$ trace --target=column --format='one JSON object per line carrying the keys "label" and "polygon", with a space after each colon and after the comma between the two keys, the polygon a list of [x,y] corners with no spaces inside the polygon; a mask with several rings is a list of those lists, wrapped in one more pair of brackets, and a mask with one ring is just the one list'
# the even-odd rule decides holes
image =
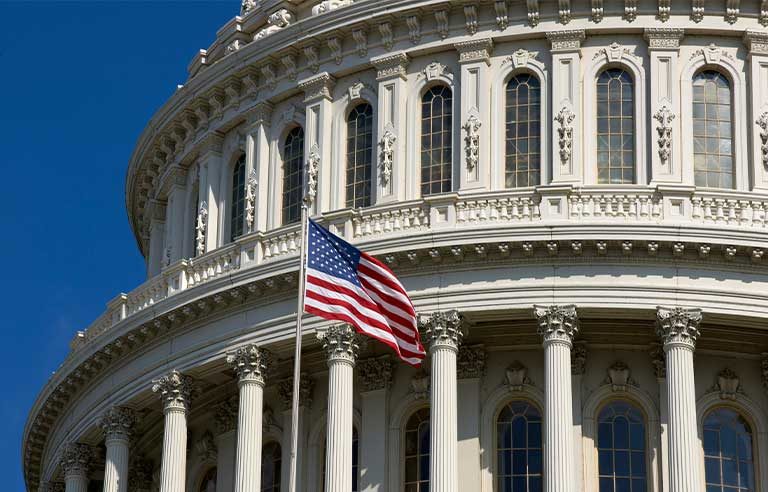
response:
{"label": "column", "polygon": [[693,356],[696,341],[700,334],[699,327],[702,317],[701,310],[676,307],[664,307],[658,306],[656,334],[661,338],[666,356],[667,393],[669,427],[669,475],[671,492],[693,492],[703,490],[699,462],[700,450],[697,427]]}
{"label": "column", "polygon": [[307,187],[309,196],[313,199],[310,210],[311,215],[332,209],[331,193],[333,182],[331,177],[332,169],[331,163],[332,131],[332,96],[331,92],[335,84],[335,78],[326,72],[317,75],[299,82],[299,88],[304,91],[306,108],[305,142],[305,178],[309,183]]}
{"label": "column", "polygon": [[262,417],[263,413],[263,396],[266,374],[270,358],[269,352],[252,344],[241,348],[227,356],[227,363],[232,366],[238,377],[239,401],[235,474],[235,492],[259,492],[261,488]]}
{"label": "column", "polygon": [[136,422],[136,418],[133,409],[121,407],[113,407],[102,417],[101,428],[105,437],[106,455],[104,475],[104,492],[127,492],[128,483],[129,449],[130,440]]}
{"label": "column", "polygon": [[364,492],[383,492],[389,490],[387,486],[387,453],[382,451],[388,449],[387,443],[388,429],[388,394],[393,380],[393,365],[391,359],[387,356],[362,360],[357,363],[357,372],[362,385],[361,402],[361,417],[360,442],[365,443],[360,449],[360,484],[359,491]]}
{"label": "column", "polygon": [[492,129],[490,120],[489,67],[493,43],[490,38],[460,42],[454,45],[459,54],[459,61],[461,69],[460,85],[461,93],[459,98],[460,108],[458,122],[461,126],[460,153],[460,167],[458,184],[459,190],[487,189],[490,181],[490,134]]}
{"label": "column", "polygon": [[187,416],[189,411],[192,389],[192,379],[174,370],[169,374],[153,382],[152,390],[160,395],[163,404],[164,422],[160,492],[185,492],[186,488],[187,429]]}
{"label": "column", "polygon": [[768,35],[765,31],[747,30],[744,35],[744,42],[749,50],[749,78],[747,86],[751,89],[747,96],[749,112],[748,131],[749,135],[748,139],[752,148],[750,152],[752,167],[750,174],[755,179],[751,189],[764,192],[768,190]]}
{"label": "column", "polygon": [[246,174],[249,187],[253,184],[251,180],[255,181],[252,191],[253,209],[251,218],[246,212],[246,226],[244,230],[251,232],[259,231],[263,232],[267,230],[267,223],[269,207],[267,188],[269,184],[269,139],[268,131],[270,127],[273,107],[271,103],[264,101],[256,104],[247,116],[249,125],[246,147]]}
{"label": "column", "polygon": [[[304,459],[307,447],[307,435],[304,415],[311,406],[312,402],[312,392],[314,385],[314,381],[305,372],[300,378],[300,387],[298,417],[298,433],[296,491],[303,491],[306,472],[304,465]],[[278,393],[282,400],[285,409],[283,413],[283,441],[281,445],[282,453],[281,484],[289,484],[289,469],[291,446],[291,437],[292,417],[291,413],[293,389],[293,382],[291,378],[280,382],[278,386]]]}
{"label": "column", "polygon": [[238,396],[234,396],[217,405],[215,417],[217,432],[216,440],[217,454],[217,478],[216,483],[218,492],[233,492],[234,488],[236,453],[237,431],[237,425],[239,409],[239,400]]}
{"label": "column", "polygon": [[581,183],[583,178],[581,147],[581,127],[582,109],[580,87],[581,68],[580,63],[581,56],[580,46],[585,37],[584,29],[547,32],[547,37],[551,42],[552,64],[552,123],[553,127],[552,136],[552,183]]}
{"label": "column", "polygon": [[651,184],[668,183],[681,184],[683,180],[682,167],[680,112],[680,88],[678,68],[679,50],[680,41],[684,35],[684,29],[668,28],[646,28],[643,33],[648,44],[650,59],[650,102],[649,106],[652,132],[651,137]]}
{"label": "column", "polygon": [[410,60],[405,53],[400,52],[370,59],[377,71],[378,91],[377,133],[378,147],[375,180],[377,184],[375,202],[378,204],[405,199],[407,170],[405,170],[406,116],[407,83],[406,70]]}
{"label": "column", "polygon": [[574,447],[574,485],[573,492],[582,492],[585,480],[584,473],[584,453],[582,449],[583,424],[582,401],[582,380],[585,373],[585,369],[588,350],[585,342],[576,342],[573,347],[571,361],[572,389],[572,400]]}
{"label": "column", "polygon": [[419,324],[425,335],[424,339],[428,342],[431,359],[430,460],[430,491],[435,492],[458,492],[457,433],[457,354],[465,333],[462,316],[455,310],[419,316]]}
{"label": "column", "polygon": [[481,481],[481,451],[479,439],[480,433],[480,382],[485,373],[486,363],[486,352],[481,345],[475,346],[463,346],[459,348],[457,363],[458,392],[457,405],[457,418],[462,424],[457,433],[458,491],[476,490]]}
{"label": "column", "polygon": [[359,351],[359,343],[358,336],[351,325],[341,324],[318,332],[317,336],[326,352],[329,371],[328,380],[328,397],[325,472],[325,492],[349,492],[352,488],[352,463],[353,419],[353,371]]}
{"label": "column", "polygon": [[64,471],[65,488],[65,492],[87,492],[89,480],[88,475],[93,457],[93,453],[91,447],[85,444],[77,443],[70,443],[64,449],[61,460],[61,466]]}
{"label": "column", "polygon": [[534,312],[538,325],[538,332],[542,336],[545,362],[545,464],[545,492],[570,492],[574,490],[574,454],[573,433],[571,363],[571,351],[573,344],[573,338],[578,331],[578,317],[575,305],[534,306]]}

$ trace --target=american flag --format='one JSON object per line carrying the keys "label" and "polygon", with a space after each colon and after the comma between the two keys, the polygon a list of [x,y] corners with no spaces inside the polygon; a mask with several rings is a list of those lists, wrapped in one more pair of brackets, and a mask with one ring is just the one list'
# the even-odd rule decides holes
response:
{"label": "american flag", "polygon": [[326,230],[310,219],[308,225],[308,246],[305,291],[305,311],[327,319],[349,323],[360,333],[381,341],[395,350],[403,361],[414,366],[419,366],[426,355],[419,338],[415,310],[404,288],[388,267],[379,261]]}

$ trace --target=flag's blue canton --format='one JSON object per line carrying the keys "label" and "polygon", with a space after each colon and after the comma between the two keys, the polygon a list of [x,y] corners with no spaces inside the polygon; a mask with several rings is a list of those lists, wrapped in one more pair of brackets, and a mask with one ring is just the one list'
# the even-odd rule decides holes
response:
{"label": "flag's blue canton", "polygon": [[311,220],[309,220],[309,227],[308,268],[348,281],[356,285],[361,286],[357,276],[357,268],[361,255],[360,251],[353,246],[339,238],[334,236]]}

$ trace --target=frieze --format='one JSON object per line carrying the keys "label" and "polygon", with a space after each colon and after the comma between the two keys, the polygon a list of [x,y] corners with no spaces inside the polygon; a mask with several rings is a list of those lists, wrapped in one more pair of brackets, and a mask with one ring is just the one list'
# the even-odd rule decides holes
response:
{"label": "frieze", "polygon": [[551,44],[551,51],[556,52],[560,52],[575,51],[580,49],[581,43],[586,37],[585,30],[564,30],[562,31],[551,31],[546,33],[547,38]]}
{"label": "frieze", "polygon": [[405,52],[400,52],[371,59],[371,64],[377,69],[377,79],[378,81],[399,77],[405,80],[406,78],[406,69],[409,63],[409,58]]}
{"label": "frieze", "polygon": [[490,64],[490,57],[493,47],[493,41],[489,38],[480,39],[461,42],[454,44],[454,46],[459,53],[459,63],[476,62],[481,61]]}

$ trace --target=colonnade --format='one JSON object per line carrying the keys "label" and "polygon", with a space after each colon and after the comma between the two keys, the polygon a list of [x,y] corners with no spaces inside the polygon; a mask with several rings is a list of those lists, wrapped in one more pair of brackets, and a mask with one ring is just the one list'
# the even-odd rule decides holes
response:
{"label": "colonnade", "polygon": [[[574,441],[571,369],[573,341],[580,328],[576,305],[534,306],[534,314],[544,350],[545,372],[545,492],[577,492],[574,457],[577,453]],[[665,452],[668,457],[670,492],[692,492],[702,490],[700,464],[690,457],[698,455],[695,403],[693,355],[702,317],[700,309],[658,307],[656,331],[663,344],[666,362],[669,436]],[[425,344],[429,345],[431,422],[430,489],[436,492],[458,492],[457,385],[457,356],[468,329],[461,314],[454,310],[419,316],[419,324]],[[354,372],[362,339],[349,325],[337,325],[318,332],[325,353],[329,370],[325,492],[349,492],[352,488],[350,471],[352,467]],[[269,350],[249,344],[229,354],[226,359],[238,378],[239,397],[234,492],[257,492],[261,490],[261,467],[263,395],[271,360]],[[161,396],[165,421],[159,492],[184,492],[186,488],[187,421],[194,385],[191,378],[176,371],[153,382],[153,391]],[[106,445],[104,492],[127,492],[129,445],[136,418],[132,409],[117,407],[106,413],[101,423]],[[92,462],[92,448],[82,443],[72,443],[65,448],[61,459],[66,492],[87,492],[89,467]],[[365,363],[359,368],[366,390],[379,391],[385,375],[379,363],[375,372],[383,376],[370,385],[371,368]]]}

